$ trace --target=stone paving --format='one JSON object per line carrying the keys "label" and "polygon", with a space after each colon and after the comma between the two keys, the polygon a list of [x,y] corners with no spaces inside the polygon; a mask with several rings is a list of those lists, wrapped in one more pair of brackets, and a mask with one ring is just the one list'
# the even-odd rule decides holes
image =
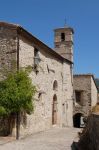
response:
{"label": "stone paving", "polygon": [[79,130],[80,129],[72,128],[57,128],[55,127],[51,129],[44,132],[37,133],[29,136],[23,139],[21,139],[18,141],[12,141],[8,143],[5,144],[1,144],[0,146],[0,150],[71,150],[70,146],[74,138],[77,137],[77,133]]}

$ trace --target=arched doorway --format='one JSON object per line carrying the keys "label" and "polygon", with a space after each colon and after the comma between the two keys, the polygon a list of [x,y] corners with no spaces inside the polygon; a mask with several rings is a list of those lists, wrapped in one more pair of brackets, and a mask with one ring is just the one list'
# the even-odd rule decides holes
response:
{"label": "arched doorway", "polygon": [[78,113],[74,115],[73,118],[73,123],[74,127],[79,128],[81,127],[81,117],[84,115],[80,113]]}
{"label": "arched doorway", "polygon": [[52,110],[52,125],[57,124],[57,98],[56,93],[53,97]]}

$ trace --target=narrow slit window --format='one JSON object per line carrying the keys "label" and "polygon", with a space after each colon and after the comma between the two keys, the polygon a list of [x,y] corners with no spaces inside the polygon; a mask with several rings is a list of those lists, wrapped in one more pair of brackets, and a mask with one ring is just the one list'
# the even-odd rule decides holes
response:
{"label": "narrow slit window", "polygon": [[55,80],[53,84],[53,90],[57,90],[58,88],[58,82]]}
{"label": "narrow slit window", "polygon": [[37,67],[39,65],[41,58],[40,60],[39,54],[39,50],[35,48],[34,51],[34,65]]}

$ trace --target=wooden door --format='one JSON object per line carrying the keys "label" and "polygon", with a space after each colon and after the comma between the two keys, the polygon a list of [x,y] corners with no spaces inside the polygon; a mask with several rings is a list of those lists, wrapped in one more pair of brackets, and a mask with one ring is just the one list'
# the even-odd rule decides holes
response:
{"label": "wooden door", "polygon": [[53,98],[52,111],[52,122],[53,126],[55,124],[57,124],[57,96],[55,94]]}

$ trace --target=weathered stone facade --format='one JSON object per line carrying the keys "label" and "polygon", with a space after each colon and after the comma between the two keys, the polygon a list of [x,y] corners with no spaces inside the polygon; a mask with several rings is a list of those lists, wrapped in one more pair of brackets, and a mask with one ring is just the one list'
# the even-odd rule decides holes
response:
{"label": "weathered stone facade", "polygon": [[[72,63],[71,61],[64,58],[53,50],[40,41],[21,27],[16,25],[5,23],[0,23],[0,54],[1,52],[0,59],[2,65],[4,59],[4,64],[12,69],[13,65],[13,61],[15,61],[16,62],[14,68],[18,69],[30,66],[32,67],[32,71],[30,74],[33,83],[37,88],[37,92],[35,96],[35,109],[33,114],[31,115],[27,115],[25,119],[25,125],[24,122],[24,118],[21,122],[21,129],[20,131],[21,135],[32,134],[30,133],[41,131],[48,129],[53,125],[55,124],[61,127],[64,126],[72,126],[73,124],[72,120],[73,108],[73,92],[72,67]],[[35,68],[35,63],[37,63],[35,60],[38,59],[38,55],[39,57],[39,61]],[[54,88],[54,84],[56,82],[57,86],[58,87]],[[35,53],[36,50],[36,55]]]}
{"label": "weathered stone facade", "polygon": [[82,116],[87,116],[89,113],[93,105],[94,106],[97,102],[97,88],[94,78],[94,76],[90,74],[85,74],[87,75],[74,75],[74,96],[75,94],[74,99],[74,111],[73,113],[75,118],[78,114],[78,118]]}
{"label": "weathered stone facade", "polygon": [[73,33],[74,33],[73,29],[69,27],[66,27],[64,28],[55,29],[55,31],[54,29],[55,35],[54,37],[55,37],[54,41],[55,45],[55,51],[57,52],[63,57],[73,62]]}
{"label": "weathered stone facade", "polygon": [[98,88],[98,103],[99,101],[99,78],[96,78],[95,81]]}
{"label": "weathered stone facade", "polygon": [[17,56],[17,30],[16,32],[15,28],[10,28],[6,26],[7,27],[3,26],[0,26],[0,69],[4,68],[2,67],[7,67],[7,69],[15,69],[12,67],[16,67],[18,65],[16,64],[17,60],[16,62]]}

